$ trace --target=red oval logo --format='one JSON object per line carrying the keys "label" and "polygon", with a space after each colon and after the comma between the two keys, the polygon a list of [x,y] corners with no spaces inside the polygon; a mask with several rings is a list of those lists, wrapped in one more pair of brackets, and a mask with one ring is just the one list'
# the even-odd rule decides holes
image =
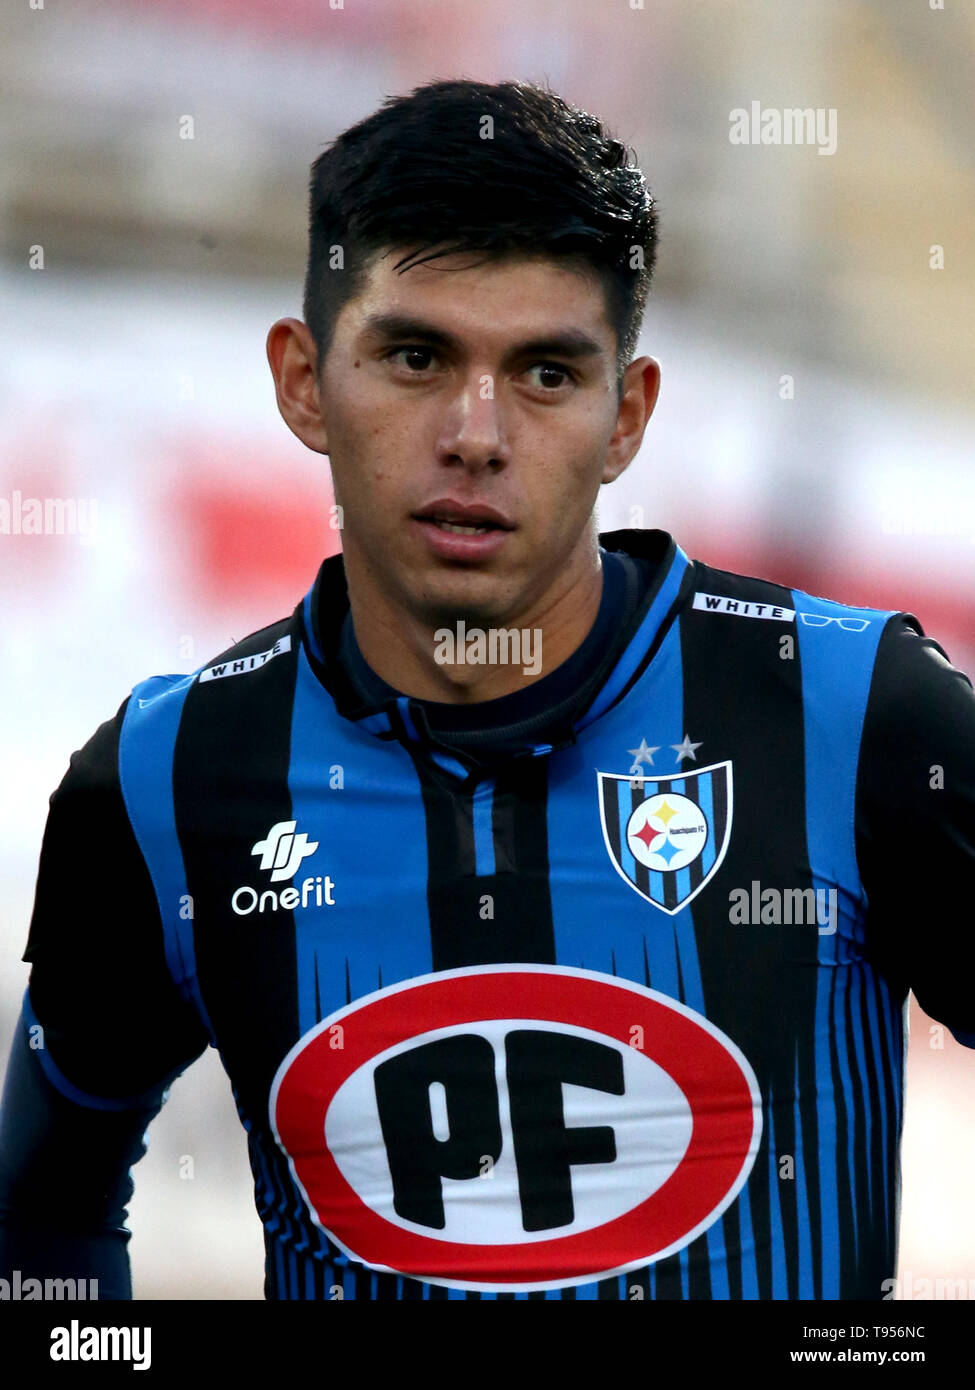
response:
{"label": "red oval logo", "polygon": [[279,1067],[270,1095],[271,1125],[316,1223],[352,1258],[368,1266],[452,1287],[505,1291],[563,1287],[633,1270],[673,1253],[701,1234],[734,1200],[751,1171],[762,1133],[761,1097],[753,1071],[736,1045],[704,1018],[667,996],[614,977],[560,966],[478,966],[416,978],[365,997],[326,1018],[297,1043]]}

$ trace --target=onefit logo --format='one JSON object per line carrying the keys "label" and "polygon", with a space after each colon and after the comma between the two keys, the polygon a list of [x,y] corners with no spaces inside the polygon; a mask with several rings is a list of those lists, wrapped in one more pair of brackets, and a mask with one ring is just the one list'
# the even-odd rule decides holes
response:
{"label": "onefit logo", "polygon": [[[334,905],[334,882],[328,874],[305,877],[300,887],[288,886],[279,892],[269,888],[261,892],[249,885],[240,885],[231,895],[231,908],[236,915],[245,916],[253,912],[304,909],[311,905],[318,907]],[[292,820],[275,823],[263,839],[254,844],[250,854],[260,857],[260,869],[270,872],[271,882],[277,882],[292,879],[305,858],[314,854],[319,849],[319,842],[310,842],[306,833],[297,833],[297,821]]]}
{"label": "onefit logo", "polygon": [[282,881],[293,877],[304,858],[313,854],[318,848],[318,842],[309,842],[306,833],[296,834],[296,820],[277,822],[270,830],[265,838],[254,845],[251,851],[253,855],[261,855],[261,870],[271,870],[271,882]]}

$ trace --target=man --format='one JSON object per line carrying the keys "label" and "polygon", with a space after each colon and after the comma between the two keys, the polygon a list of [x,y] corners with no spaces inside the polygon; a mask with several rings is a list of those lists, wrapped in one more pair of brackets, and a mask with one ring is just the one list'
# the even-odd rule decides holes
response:
{"label": "man", "polygon": [[[596,534],[595,498],[635,457],[658,394],[659,365],[634,353],[656,247],[656,215],[642,176],[594,119],[535,86],[454,81],[426,85],[344,133],[314,164],[305,319],[275,323],[267,347],[282,418],[308,447],[329,456],[344,544],[293,612],[193,673],[145,680],[77,755],[51,803],[26,954],[33,970],[11,1058],[1,1135],[6,1266],[100,1277],[103,1294],[130,1295],[123,1208],[143,1132],[172,1080],[211,1043],[219,1048],[245,1126],[266,1239],[268,1298],[881,1299],[895,1270],[906,992],[974,1047],[972,892],[975,882],[975,694],[912,616],[845,605],[694,562],[662,531]],[[114,882],[108,901],[96,885],[108,853]]]}

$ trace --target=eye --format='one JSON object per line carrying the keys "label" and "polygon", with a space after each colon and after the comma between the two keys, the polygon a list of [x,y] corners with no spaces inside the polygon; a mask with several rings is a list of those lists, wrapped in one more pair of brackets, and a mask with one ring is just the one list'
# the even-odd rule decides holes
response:
{"label": "eye", "polygon": [[432,348],[421,345],[405,345],[391,350],[387,355],[387,359],[405,367],[412,374],[418,374],[425,371],[434,355]]}
{"label": "eye", "polygon": [[[558,363],[552,362],[540,362],[533,365],[528,371],[541,373],[541,379],[536,379],[536,384],[541,386],[547,391],[555,391],[575,379],[569,369]],[[553,374],[561,379],[552,381]]]}

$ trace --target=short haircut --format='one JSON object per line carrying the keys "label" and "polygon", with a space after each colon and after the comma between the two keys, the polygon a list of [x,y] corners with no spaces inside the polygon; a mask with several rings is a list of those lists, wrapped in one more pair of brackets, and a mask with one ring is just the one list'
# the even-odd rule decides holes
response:
{"label": "short haircut", "polygon": [[606,132],[600,120],[539,85],[519,82],[485,83],[461,79],[430,82],[403,96],[388,97],[375,113],[340,134],[312,164],[310,184],[310,232],[303,312],[323,365],[341,307],[362,290],[367,264],[376,252],[410,248],[396,264],[398,270],[454,252],[527,253],[588,263],[604,285],[609,319],[617,337],[617,385],[635,352],[655,259],[657,228],[654,200],[631,152]]}

